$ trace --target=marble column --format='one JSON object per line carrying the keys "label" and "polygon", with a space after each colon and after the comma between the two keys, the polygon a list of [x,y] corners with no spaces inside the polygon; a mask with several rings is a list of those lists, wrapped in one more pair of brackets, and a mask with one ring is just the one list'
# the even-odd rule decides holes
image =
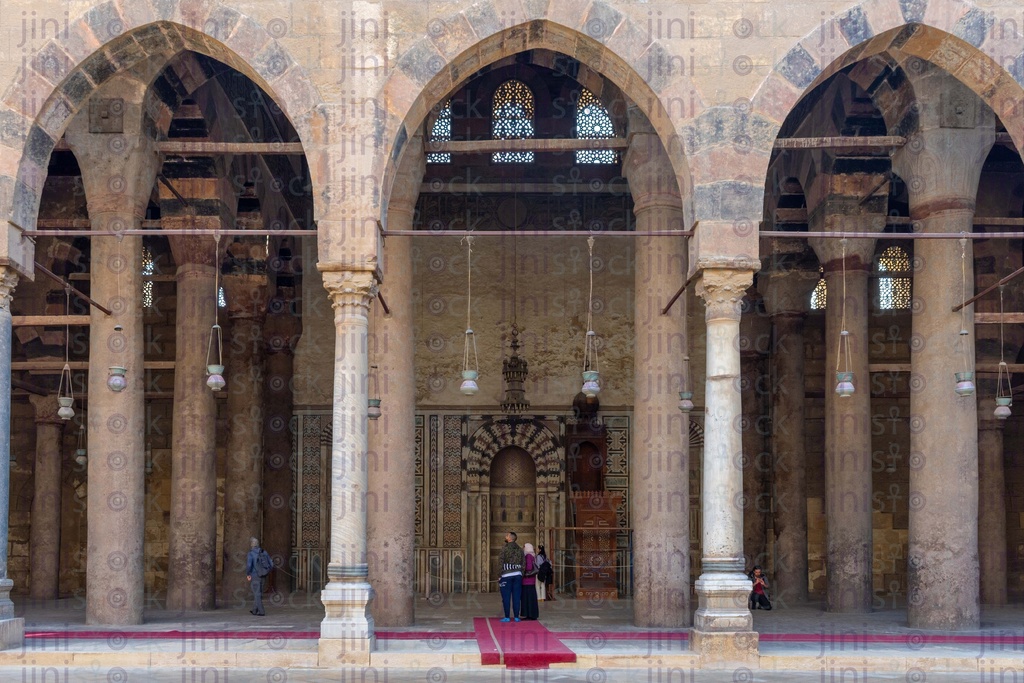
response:
{"label": "marble column", "polygon": [[33,468],[34,490],[30,522],[30,597],[34,600],[49,601],[58,598],[59,557],[61,526],[61,488],[63,420],[57,416],[58,405],[55,395],[31,395],[30,400],[35,410],[36,436],[35,460]]}
{"label": "marble column", "polygon": [[[678,409],[679,393],[684,388],[685,358],[688,352],[685,297],[680,298],[666,316],[661,313],[687,274],[686,241],[681,237],[638,237],[635,242],[633,410],[634,422],[630,468],[630,496],[632,509],[634,574],[633,619],[636,626],[678,628],[690,625],[689,416]],[[681,199],[673,169],[661,142],[644,117],[631,108],[629,146],[622,165],[633,199],[637,231],[666,231],[684,229]],[[601,241],[598,237],[595,248],[599,253]]]}
{"label": "marble column", "polygon": [[[911,627],[943,630],[978,629],[980,622],[980,590],[978,544],[978,430],[976,397],[954,394],[955,371],[973,370],[974,332],[974,305],[956,313],[952,309],[974,293],[973,250],[971,240],[943,239],[915,240],[914,310],[910,368],[919,388],[911,394],[911,431],[908,563],[908,620]],[[921,101],[921,127],[894,157],[894,168],[908,185],[910,210],[916,232],[971,233],[980,170],[994,141],[994,116],[975,95],[950,76],[938,72],[927,83],[944,97]],[[957,127],[942,127],[954,119]]]}
{"label": "marble column", "polygon": [[13,582],[8,576],[9,522],[10,498],[10,452],[11,385],[12,319],[10,309],[13,291],[18,282],[18,273],[10,266],[0,264],[0,397],[5,397],[0,402],[0,650],[22,646],[24,642],[24,618],[14,616],[14,605],[10,598]]}
{"label": "marble column", "polygon": [[1004,473],[1004,452],[1003,441],[1005,421],[994,417],[995,401],[991,393],[978,403],[979,418],[978,423],[979,514],[978,521],[979,541],[980,595],[982,605],[997,606],[1006,605],[1008,600],[1006,514],[1006,491]]}
{"label": "marble column", "polygon": [[[288,568],[289,575],[296,573],[291,567],[291,542],[294,524],[295,502],[293,452],[293,395],[294,351],[302,330],[301,318],[293,312],[295,288],[281,286],[279,277],[277,295],[271,299],[264,329],[265,357],[265,371],[263,443],[265,459],[263,473],[263,547],[271,556],[276,566]],[[274,571],[272,578],[278,591],[288,592],[290,577]]]}
{"label": "marble column", "polygon": [[[268,299],[268,277],[264,273],[236,272],[225,275],[223,279],[229,324],[229,335],[225,338],[228,434],[225,450],[226,471],[224,512],[223,561],[220,599],[223,605],[242,607],[252,598],[245,571],[251,536],[262,540],[264,455],[263,436],[264,387],[263,370],[263,325],[266,315]],[[255,247],[262,250],[261,259],[266,264],[266,242]],[[246,245],[247,250],[255,245]]]}
{"label": "marble column", "polygon": [[696,584],[699,605],[695,615],[690,640],[691,649],[700,653],[702,665],[719,667],[756,665],[758,638],[747,603],[751,584],[745,573],[743,547],[742,435],[738,426],[741,416],[739,329],[742,300],[752,281],[752,271],[705,267],[701,272],[696,291],[706,306],[706,401],[705,438],[702,483],[702,573]]}
{"label": "marble column", "polygon": [[331,457],[330,557],[328,567],[328,583],[320,595],[325,611],[319,643],[320,663],[367,665],[374,646],[374,622],[369,610],[373,592],[368,580],[366,529],[368,431],[368,362],[367,343],[369,306],[377,290],[376,275],[368,271],[324,270],[323,279],[335,312],[335,345],[332,452]]}
{"label": "marble column", "polygon": [[[872,611],[873,559],[871,404],[869,364],[869,285],[875,247],[875,239],[839,239],[813,238],[809,240],[823,269],[827,290],[825,320],[825,504],[827,525],[826,540],[826,609],[831,612],[864,613]],[[888,194],[877,191],[885,176],[875,173],[821,173],[811,190],[816,199],[808,211],[811,231],[846,231],[879,232],[884,228]],[[854,394],[840,397],[835,391],[837,370],[853,372]],[[848,331],[849,353],[843,347],[841,331]],[[875,187],[871,200],[864,197]]]}
{"label": "marble column", "polygon": [[[367,508],[368,570],[374,593],[372,608],[374,623],[383,626],[408,626],[414,622],[415,537],[415,492],[414,467],[415,389],[412,237],[393,237],[388,239],[384,252],[385,264],[382,291],[392,312],[387,316],[375,301],[371,314],[374,320],[371,339],[374,363],[378,366],[376,384],[371,381],[369,391],[379,390],[382,416],[369,425],[369,454],[368,489],[371,494]],[[417,136],[411,140],[393,189],[388,210],[388,230],[411,230],[424,169],[421,138]]]}
{"label": "marble column", "polygon": [[[131,625],[143,623],[144,591],[145,465],[144,332],[142,298],[142,236],[93,236],[90,257],[90,296],[113,312],[110,316],[94,307],[90,307],[88,395],[88,528],[86,582],[86,619],[88,624]],[[77,117],[65,135],[81,166],[92,229],[115,232],[139,228],[150,199],[159,162],[151,141],[143,132],[142,100],[146,86],[130,78],[117,82],[125,105],[125,144],[113,149],[109,135],[89,133],[87,117]],[[106,386],[111,366],[125,368],[126,389],[117,393]]]}
{"label": "marble column", "polygon": [[818,280],[817,272],[802,270],[762,273],[759,277],[759,287],[763,295],[767,313],[771,316],[773,327],[772,360],[773,365],[771,393],[772,409],[772,459],[774,482],[772,497],[773,527],[775,540],[773,557],[774,565],[769,573],[773,580],[773,598],[780,606],[804,604],[808,601],[808,545],[805,446],[805,376],[804,321],[809,304],[809,298]]}

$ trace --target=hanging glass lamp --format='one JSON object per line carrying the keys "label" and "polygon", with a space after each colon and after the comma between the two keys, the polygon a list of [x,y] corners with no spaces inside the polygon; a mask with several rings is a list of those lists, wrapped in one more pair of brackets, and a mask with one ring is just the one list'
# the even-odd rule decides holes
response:
{"label": "hanging glass lamp", "polygon": [[467,245],[467,307],[466,314],[467,322],[464,340],[464,352],[462,374],[462,382],[459,389],[463,395],[472,396],[478,392],[478,363],[477,346],[471,324],[472,294],[472,244],[474,240],[473,235],[468,235],[463,238]]}
{"label": "hanging glass lamp", "polygon": [[997,376],[996,407],[993,415],[1000,420],[1005,420],[1011,415],[1012,397],[1012,388],[1007,364],[1005,360],[1004,345],[1004,331],[1003,326],[1004,318],[1003,297],[1005,285],[999,285],[1000,305],[999,333],[1000,347],[1000,359]]}
{"label": "hanging glass lamp", "polygon": [[87,463],[87,452],[84,443],[84,436],[85,430],[84,425],[80,425],[78,436],[77,448],[75,452],[74,460],[78,465],[83,466]]}
{"label": "hanging glass lamp", "polygon": [[57,414],[62,419],[66,421],[71,419],[75,416],[75,412],[73,408],[74,399],[73,395],[71,371],[69,363],[66,362],[63,367],[60,380],[57,399],[59,407]]}
{"label": "hanging glass lamp", "polygon": [[854,374],[850,368],[851,360],[850,335],[846,327],[846,253],[847,239],[843,237],[840,241],[842,248],[842,279],[841,328],[839,346],[836,361],[836,383],[835,393],[841,398],[847,398],[853,395],[855,391],[853,382]]}
{"label": "hanging glass lamp", "polygon": [[377,365],[371,365],[370,368],[372,375],[373,382],[375,390],[373,394],[368,400],[368,406],[367,417],[371,420],[376,420],[380,418],[382,414],[381,407],[381,399],[379,395],[379,388],[377,376]]}
{"label": "hanging glass lamp", "polygon": [[127,387],[126,368],[122,366],[109,366],[108,373],[107,385],[109,389],[117,393],[121,392]]}
{"label": "hanging glass lamp", "polygon": [[[226,384],[223,374],[225,369],[222,360],[222,331],[219,324],[214,324],[211,329],[210,344],[208,351],[208,357],[207,372],[208,376],[206,384],[213,391],[220,391],[224,389]],[[216,356],[211,358],[213,351],[214,342],[216,345]]]}
{"label": "hanging glass lamp", "polygon": [[583,379],[582,392],[588,398],[596,397],[600,391],[598,359],[596,334],[593,330],[592,318],[593,310],[593,250],[595,238],[591,236],[587,238],[589,253],[588,267],[589,271],[589,289],[587,322],[582,375]]}
{"label": "hanging glass lamp", "polygon": [[961,328],[959,332],[959,349],[963,362],[962,370],[954,373],[956,382],[954,390],[955,394],[961,397],[972,396],[975,392],[974,375],[972,357],[972,345],[966,319],[967,306],[966,249],[967,240],[965,236],[959,239],[961,250],[962,298],[960,307],[961,319]]}

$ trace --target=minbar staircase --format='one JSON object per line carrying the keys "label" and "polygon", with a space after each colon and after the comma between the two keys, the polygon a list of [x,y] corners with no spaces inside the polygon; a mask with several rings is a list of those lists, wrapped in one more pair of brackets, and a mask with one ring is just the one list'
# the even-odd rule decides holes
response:
{"label": "minbar staircase", "polygon": [[618,597],[617,580],[616,536],[619,532],[616,510],[622,500],[622,494],[600,491],[571,492],[575,518],[577,554],[577,585],[576,594],[578,598],[600,598],[605,599]]}

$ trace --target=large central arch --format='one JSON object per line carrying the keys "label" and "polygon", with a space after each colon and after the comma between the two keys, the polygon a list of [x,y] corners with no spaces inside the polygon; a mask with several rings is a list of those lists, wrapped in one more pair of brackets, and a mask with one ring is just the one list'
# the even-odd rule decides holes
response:
{"label": "large central arch", "polygon": [[388,112],[385,138],[392,141],[389,155],[378,157],[374,175],[382,180],[381,221],[386,221],[388,200],[407,142],[421,125],[429,111],[476,71],[508,56],[534,49],[544,49],[570,56],[615,84],[648,118],[669,155],[684,202],[683,211],[687,225],[693,222],[692,191],[693,183],[682,137],[664,105],[663,97],[674,94],[695,96],[690,74],[671,75],[677,59],[672,57],[666,48],[621,13],[602,2],[595,2],[589,13],[579,17],[553,8],[552,17],[528,16],[511,26],[504,26],[490,3],[477,3],[457,13],[430,21],[426,35],[404,52],[383,86],[380,99]]}

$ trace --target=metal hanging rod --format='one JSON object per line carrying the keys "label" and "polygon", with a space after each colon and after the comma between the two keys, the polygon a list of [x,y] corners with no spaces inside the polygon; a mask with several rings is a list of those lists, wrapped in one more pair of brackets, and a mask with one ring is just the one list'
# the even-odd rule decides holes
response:
{"label": "metal hanging rod", "polygon": [[432,237],[440,237],[444,236],[457,237],[473,236],[478,237],[545,237],[550,236],[565,237],[599,237],[603,236],[614,237],[691,237],[695,233],[691,230],[667,231],[599,231],[577,230],[552,231],[536,230],[517,231],[511,230],[498,230],[494,231],[476,230],[469,231],[465,230],[387,230],[383,231],[383,236]]}
{"label": "metal hanging rod", "polygon": [[956,239],[965,238],[973,240],[978,239],[1024,239],[1024,232],[1017,231],[1011,232],[988,232],[984,233],[970,232],[961,233],[957,232],[931,233],[916,232],[911,233],[856,232],[840,231],[829,232],[819,231],[814,232],[776,231],[760,231],[758,236],[765,237],[796,238],[851,239],[913,240],[922,239]]}
{"label": "metal hanging rod", "polygon": [[[318,233],[315,229],[293,230],[224,229],[220,230],[198,229],[157,228],[153,229],[128,229],[120,231],[76,229],[56,229],[26,230],[21,234],[26,237],[95,237],[142,236],[264,236],[316,237]],[[619,230],[599,231],[577,230],[550,231],[538,230],[517,231],[511,230],[386,230],[381,233],[384,237],[391,236],[414,237],[464,237],[470,235],[481,237],[547,237],[551,236],[570,237],[606,236],[611,237],[693,237],[694,229],[674,231],[627,231]],[[993,232],[939,233],[893,233],[842,231],[825,232],[761,230],[757,236],[796,239],[818,238],[825,239],[873,239],[896,240],[936,239],[1024,239],[1024,231]]]}
{"label": "metal hanging rod", "polygon": [[190,229],[158,228],[156,229],[128,229],[119,231],[99,230],[55,229],[31,230],[24,231],[22,235],[28,237],[103,237],[130,236],[193,236],[197,237],[206,236],[277,236],[314,237],[318,234],[316,230],[273,230],[223,229],[218,230],[200,229]]}

